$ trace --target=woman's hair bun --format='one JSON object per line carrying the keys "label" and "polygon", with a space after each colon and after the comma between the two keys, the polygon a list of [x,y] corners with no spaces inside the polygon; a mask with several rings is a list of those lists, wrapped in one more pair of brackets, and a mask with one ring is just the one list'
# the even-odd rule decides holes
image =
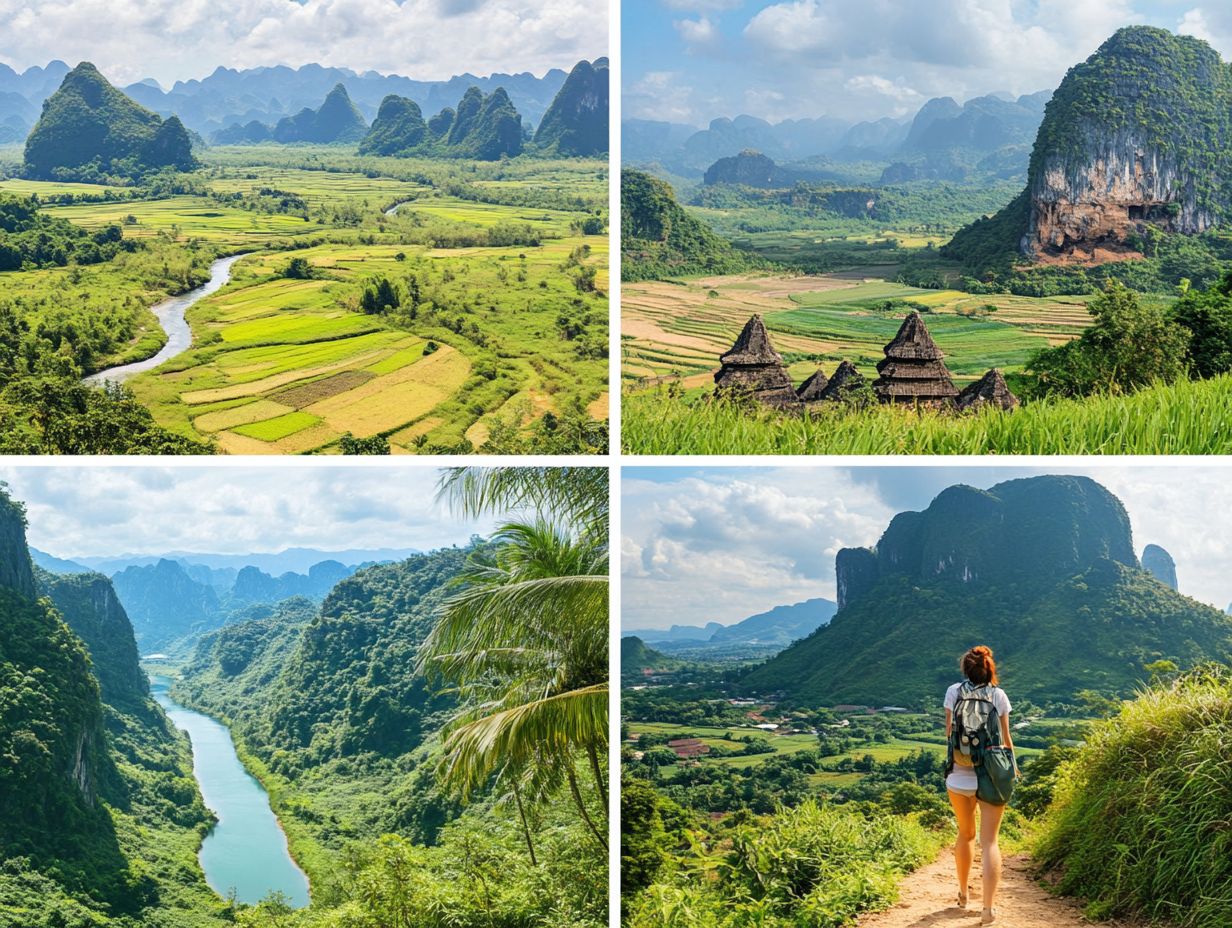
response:
{"label": "woman's hair bun", "polygon": [[996,667],[992,651],[988,646],[978,645],[968,650],[963,656],[960,665],[963,673],[972,683],[998,685]]}

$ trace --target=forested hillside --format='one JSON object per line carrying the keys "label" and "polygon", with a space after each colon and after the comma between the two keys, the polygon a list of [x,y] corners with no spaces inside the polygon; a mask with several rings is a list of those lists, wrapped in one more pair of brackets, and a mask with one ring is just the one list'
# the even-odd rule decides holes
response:
{"label": "forested hillside", "polygon": [[152,701],[139,668],[130,625],[106,579],[94,573],[63,577],[32,571],[24,537],[24,511],[4,493],[0,497],[0,627],[0,821],[0,925],[29,928],[136,926],[143,928],[210,928],[221,923],[228,905],[205,886],[195,851],[209,820],[191,773],[187,744]]}

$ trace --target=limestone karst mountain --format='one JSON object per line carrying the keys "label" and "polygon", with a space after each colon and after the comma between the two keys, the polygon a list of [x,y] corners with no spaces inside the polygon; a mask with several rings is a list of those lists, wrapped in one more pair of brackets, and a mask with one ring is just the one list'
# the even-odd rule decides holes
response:
{"label": "limestone karst mountain", "polygon": [[1093,263],[1119,259],[1134,251],[1134,238],[1150,225],[1171,233],[1198,234],[1225,220],[1232,209],[1232,187],[1227,182],[1232,164],[1232,70],[1205,41],[1152,27],[1137,26],[1120,29],[1087,60],[1071,68],[1047,106],[1033,149],[1025,192],[996,216],[981,220],[958,233],[942,254],[968,261],[991,247],[1019,250],[1024,256],[1051,261]]}
{"label": "limestone karst mountain", "polygon": [[625,169],[621,173],[621,223],[622,281],[661,279],[676,276],[737,273],[753,267],[755,261],[738,252],[726,241],[680,206],[671,185],[644,172]]}
{"label": "limestone karst mountain", "polygon": [[577,63],[545,114],[535,133],[534,142],[541,151],[558,155],[586,157],[607,153],[609,146],[609,68],[607,58],[598,58],[593,63],[584,60]]}
{"label": "limestone karst mountain", "polygon": [[1160,582],[1174,590],[1179,590],[1175,563],[1169,552],[1160,546],[1153,544],[1148,544],[1143,551],[1141,561],[1143,569],[1148,571]]}
{"label": "limestone karst mountain", "polygon": [[423,143],[428,134],[427,124],[418,105],[408,98],[391,95],[383,99],[376,118],[359,147],[359,154],[395,155],[412,150]]}
{"label": "limestone karst mountain", "polygon": [[133,704],[149,697],[148,678],[140,668],[138,651],[131,623],[109,579],[101,574],[91,572],[59,575],[36,567],[36,578],[39,594],[51,600],[69,626],[86,646],[104,700],[112,705]]}
{"label": "limestone karst mountain", "polygon": [[518,155],[524,146],[521,118],[505,90],[498,87],[489,96],[473,86],[467,90],[456,109],[446,108],[425,122],[420,107],[408,98],[388,96],[382,103],[378,116],[360,144],[359,153],[409,157],[464,157],[490,161]]}
{"label": "limestone karst mountain", "polygon": [[163,651],[179,639],[212,626],[220,611],[219,597],[210,586],[193,580],[179,562],[162,558],[154,565],[129,567],[113,576],[112,582],[132,624],[138,644],[143,653]]}
{"label": "limestone karst mountain", "polygon": [[112,86],[93,64],[84,61],[65,76],[58,90],[44,102],[42,113],[26,141],[24,159],[28,176],[43,179],[116,174],[133,175],[169,167],[188,171],[197,165],[191,151],[191,141],[181,121],[173,116],[165,121]]}
{"label": "limestone karst mountain", "polygon": [[363,116],[351,100],[344,85],[340,82],[330,91],[317,111],[306,107],[295,115],[280,120],[272,131],[272,138],[281,143],[306,142],[327,144],[338,142],[355,142],[363,138],[368,128]]}
{"label": "limestone karst mountain", "polygon": [[946,686],[957,678],[957,657],[975,643],[993,647],[1010,693],[1033,700],[1068,699],[1080,689],[1125,694],[1149,675],[1143,665],[1166,658],[1182,666],[1232,657],[1232,621],[1217,610],[1186,597],[1158,582],[1140,566],[1133,548],[1128,515],[1119,500],[1099,484],[1085,477],[1045,476],[1003,482],[986,491],[962,485],[947,488],[923,511],[896,514],[874,547],[842,549],[836,558],[839,611],[828,625],[751,672],[741,682],[749,692],[783,691],[792,699],[821,704],[884,704],[891,694],[898,704],[918,705],[939,700]]}

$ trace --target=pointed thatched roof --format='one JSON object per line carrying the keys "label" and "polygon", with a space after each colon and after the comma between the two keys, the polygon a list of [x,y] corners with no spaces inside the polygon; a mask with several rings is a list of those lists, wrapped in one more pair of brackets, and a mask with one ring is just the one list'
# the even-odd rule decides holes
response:
{"label": "pointed thatched roof", "polygon": [[722,366],[714,376],[717,393],[734,393],[747,394],[763,404],[778,407],[797,406],[799,402],[793,385],[780,356],[773,348],[761,317],[754,314],[746,324],[733,347],[720,358]]}
{"label": "pointed thatched roof", "polygon": [[919,312],[912,312],[905,319],[895,337],[884,349],[886,357],[876,365],[880,375],[872,386],[880,402],[940,406],[954,400],[958,392],[943,361],[944,354],[933,340]]}
{"label": "pointed thatched roof", "polygon": [[818,397],[819,401],[845,401],[853,391],[865,386],[867,380],[850,361],[843,360],[830,378],[828,384]]}
{"label": "pointed thatched roof", "polygon": [[720,357],[722,365],[736,365],[745,366],[769,364],[782,364],[783,359],[773,348],[761,316],[755,313],[746,324],[731,349]]}
{"label": "pointed thatched roof", "polygon": [[906,318],[892,341],[884,349],[887,358],[906,360],[941,360],[945,355],[933,340],[919,312],[913,311]]}
{"label": "pointed thatched roof", "polygon": [[1005,410],[1010,410],[1019,405],[1019,400],[1010,390],[1001,372],[995,368],[990,370],[977,381],[969,385],[960,392],[954,404],[960,410],[974,409],[987,405],[992,405]]}
{"label": "pointed thatched roof", "polygon": [[803,403],[818,400],[828,384],[828,379],[820,367],[816,372],[809,376],[797,389],[797,396]]}

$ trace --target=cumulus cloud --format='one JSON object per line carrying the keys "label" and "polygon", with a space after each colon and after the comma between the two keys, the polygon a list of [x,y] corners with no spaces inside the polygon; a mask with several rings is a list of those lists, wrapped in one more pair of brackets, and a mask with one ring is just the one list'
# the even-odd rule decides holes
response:
{"label": "cumulus cloud", "polygon": [[773,606],[834,594],[833,558],[841,546],[874,543],[890,513],[870,489],[857,486],[841,472],[806,469],[714,471],[663,484],[640,479],[635,469],[625,469],[622,492],[622,624],[626,627],[666,627],[672,624],[731,623]]}
{"label": "cumulus cloud", "polygon": [[707,17],[703,16],[695,20],[690,19],[676,20],[673,25],[691,52],[715,46],[720,41],[720,34],[716,23]]}
{"label": "cumulus cloud", "polygon": [[127,466],[95,467],[30,465],[0,467],[0,478],[9,484],[11,495],[28,506],[30,544],[65,558],[132,553],[156,554],[179,550],[206,553],[264,553],[299,546],[329,549],[401,547],[429,549],[466,542],[471,535],[491,532],[491,520],[462,520],[434,501],[437,472],[430,468],[352,466],[162,467]]}
{"label": "cumulus cloud", "polygon": [[[1086,58],[1119,27],[1146,22],[1176,27],[1177,13],[1150,0],[931,0],[927,3],[906,3],[901,0],[765,0],[726,17],[725,23],[739,16],[744,24],[724,42],[726,60],[740,60],[741,68],[697,67],[685,77],[699,86],[722,88],[723,110],[706,109],[702,98],[693,97],[690,123],[701,124],[718,115],[735,116],[747,88],[781,91],[789,100],[773,112],[752,114],[775,118],[832,115],[855,121],[908,114],[927,98],[950,95],[961,101],[991,92],[1030,93],[1055,87],[1069,67]],[[1186,17],[1192,30],[1232,37],[1232,12],[1211,12],[1205,5]],[[624,34],[627,47],[635,47],[641,31],[661,30],[665,27],[635,4],[636,13],[625,17]],[[654,119],[653,109],[642,105],[630,114]],[[636,55],[625,73],[637,75],[639,62]],[[695,47],[682,39],[682,52]]]}
{"label": "cumulus cloud", "polygon": [[217,65],[240,68],[285,64],[293,67],[309,63],[401,74],[420,79],[444,79],[462,72],[531,71],[537,73],[607,53],[607,3],[581,0],[313,0],[0,0],[0,60],[20,69],[59,57],[72,65],[90,59],[112,79],[124,84],[151,76],[168,86],[178,79],[206,77]]}
{"label": "cumulus cloud", "polygon": [[1015,466],[935,467],[708,469],[675,479],[644,479],[635,467],[625,469],[622,494],[622,626],[627,629],[716,622],[728,624],[773,607],[819,596],[834,597],[834,556],[841,547],[874,544],[894,513],[925,508],[943,488],[961,482],[985,489],[1006,480],[1048,473],[1082,474],[1098,481],[1121,500],[1129,513],[1138,554],[1149,543],[1160,544],[1175,557],[1181,592],[1223,610],[1232,600],[1232,580],[1226,567],[1232,558],[1232,524],[1208,516],[1232,508],[1232,489],[1222,468],[1166,466],[1101,466],[1055,469]]}

